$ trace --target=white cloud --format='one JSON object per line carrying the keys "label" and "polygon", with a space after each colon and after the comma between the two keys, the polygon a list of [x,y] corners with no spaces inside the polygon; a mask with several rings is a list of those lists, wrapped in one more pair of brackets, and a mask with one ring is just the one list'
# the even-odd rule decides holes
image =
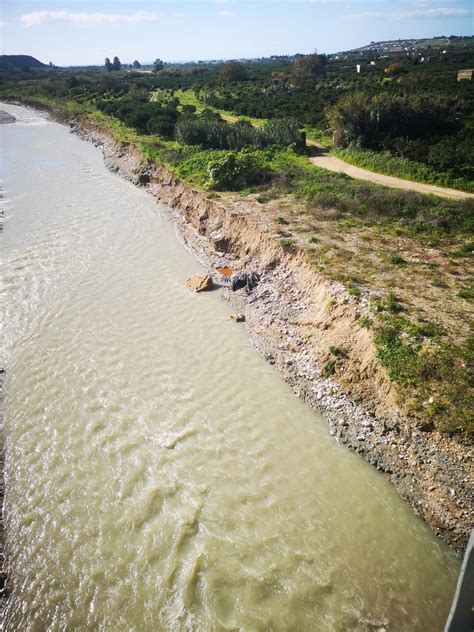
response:
{"label": "white cloud", "polygon": [[7,25],[8,23],[4,21],[0,21],[0,27],[8,26]]}
{"label": "white cloud", "polygon": [[219,10],[218,14],[220,17],[229,18],[233,17],[237,14],[233,13],[235,12],[224,10],[220,11]]}
{"label": "white cloud", "polygon": [[445,8],[440,8],[436,9],[422,9],[400,12],[366,12],[348,15],[344,16],[344,19],[352,21],[375,19],[396,21],[406,19],[415,18],[424,18],[428,19],[433,18],[459,18],[471,15],[471,11],[467,9]]}
{"label": "white cloud", "polygon": [[139,11],[132,14],[118,14],[74,12],[68,10],[50,11],[44,10],[25,14],[20,17],[20,21],[24,26],[29,27],[35,26],[50,22],[68,23],[77,25],[92,26],[99,25],[149,23],[158,22],[163,15],[144,11]]}

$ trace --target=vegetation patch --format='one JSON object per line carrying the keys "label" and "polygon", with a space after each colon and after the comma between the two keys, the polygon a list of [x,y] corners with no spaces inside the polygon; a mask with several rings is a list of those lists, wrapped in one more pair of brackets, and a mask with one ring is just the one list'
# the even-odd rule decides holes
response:
{"label": "vegetation patch", "polygon": [[338,347],[332,346],[330,346],[330,352],[337,358],[347,358],[348,356],[347,351]]}
{"label": "vegetation patch", "polygon": [[335,361],[330,360],[324,365],[323,370],[323,376],[327,378],[331,377],[335,372]]}
{"label": "vegetation patch", "polygon": [[448,340],[440,327],[430,322],[413,322],[407,318],[394,315],[389,311],[379,317],[379,323],[375,331],[374,340],[380,362],[387,370],[390,377],[399,387],[399,400],[405,411],[420,419],[422,423],[428,421],[441,431],[471,435],[474,431],[474,421],[472,417],[473,377],[473,364],[474,338],[468,338],[463,344],[456,344]]}
{"label": "vegetation patch", "polygon": [[296,241],[292,238],[283,238],[279,240],[280,245],[285,248],[289,248],[295,245]]}
{"label": "vegetation patch", "polygon": [[364,316],[362,316],[358,321],[360,327],[366,328],[369,329],[371,328],[373,324],[373,320],[368,317]]}

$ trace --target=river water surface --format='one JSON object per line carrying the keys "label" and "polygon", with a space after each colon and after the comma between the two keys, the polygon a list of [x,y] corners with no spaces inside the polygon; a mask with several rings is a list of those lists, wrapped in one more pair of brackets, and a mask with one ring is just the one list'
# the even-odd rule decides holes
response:
{"label": "river water surface", "polygon": [[184,279],[202,269],[178,241],[161,208],[145,193],[105,169],[100,151],[33,111],[3,104],[19,120],[13,125],[2,125],[2,177],[7,217],[2,238],[2,353],[7,372],[5,412],[8,551],[11,568],[11,593],[6,626],[7,631],[255,631],[423,631],[443,630],[460,562],[407,507],[384,477],[329,436],[325,421],[300,402],[279,376],[249,345],[244,329],[229,320],[229,307],[216,292],[195,295],[185,290]]}

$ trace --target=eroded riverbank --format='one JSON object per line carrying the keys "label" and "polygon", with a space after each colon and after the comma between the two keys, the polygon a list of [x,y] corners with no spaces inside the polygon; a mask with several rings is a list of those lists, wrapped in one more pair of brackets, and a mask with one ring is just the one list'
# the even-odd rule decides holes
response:
{"label": "eroded riverbank", "polygon": [[[249,204],[233,204],[224,199],[216,201],[200,191],[194,191],[176,180],[165,168],[149,164],[134,147],[119,142],[95,126],[82,122],[73,126],[73,131],[102,148],[106,164],[137,185],[146,186],[153,196],[170,207],[181,237],[196,256],[212,270],[224,264],[235,268],[257,270],[262,276],[262,282],[253,294],[225,292],[224,297],[246,315],[248,331],[256,348],[273,364],[293,387],[297,395],[328,417],[332,435],[388,475],[400,493],[437,534],[459,551],[465,547],[471,528],[472,453],[469,447],[452,438],[419,430],[400,414],[395,403],[389,378],[376,359],[371,334],[357,322],[364,313],[350,298],[341,285],[329,282],[308,266],[304,256],[285,252],[266,232],[259,219],[257,209]],[[330,346],[346,348],[349,357],[337,382],[322,375],[322,362]]]}
{"label": "eroded riverbank", "polygon": [[[401,501],[386,479],[329,436],[323,419],[297,400],[271,367],[249,348],[244,329],[229,320],[230,308],[213,293],[196,296],[185,290],[184,279],[200,267],[179,245],[163,214],[171,211],[103,168],[101,154],[60,127],[29,114],[6,134],[7,159],[4,176],[10,205],[5,231],[5,316],[7,476],[7,525],[12,594],[7,629],[77,629],[196,630],[245,629],[306,630],[443,629],[460,562]],[[201,205],[195,194],[184,188],[175,212],[199,256],[230,260],[233,238],[248,250],[241,267],[253,267],[267,253],[261,283],[254,295],[232,295],[248,314],[248,327],[275,330],[271,319],[285,324],[287,349],[274,350],[264,330],[254,339],[271,363],[284,361],[288,372],[311,367],[294,323],[309,295],[289,261],[278,259],[272,245],[244,220],[229,214],[229,226],[222,225],[222,213]],[[308,375],[307,382],[320,387],[318,402],[348,405],[345,414],[358,415],[358,409],[337,395],[336,386]],[[133,177],[135,159],[122,147],[120,159]],[[175,195],[179,184],[152,183],[149,187]],[[189,206],[187,219],[182,213],[185,198]],[[266,304],[274,309],[267,320]]]}

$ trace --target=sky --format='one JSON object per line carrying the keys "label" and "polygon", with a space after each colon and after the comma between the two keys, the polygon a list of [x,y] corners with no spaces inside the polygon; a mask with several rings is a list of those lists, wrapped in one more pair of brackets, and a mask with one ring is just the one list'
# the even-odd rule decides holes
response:
{"label": "sky", "polygon": [[375,41],[392,39],[430,37],[438,35],[473,35],[472,0],[157,0],[0,0],[0,40],[2,54],[30,54],[46,63],[50,61],[59,66],[103,64],[104,58],[118,56],[123,63],[152,61],[158,57],[166,61],[248,58],[299,53],[328,53],[351,49]]}

